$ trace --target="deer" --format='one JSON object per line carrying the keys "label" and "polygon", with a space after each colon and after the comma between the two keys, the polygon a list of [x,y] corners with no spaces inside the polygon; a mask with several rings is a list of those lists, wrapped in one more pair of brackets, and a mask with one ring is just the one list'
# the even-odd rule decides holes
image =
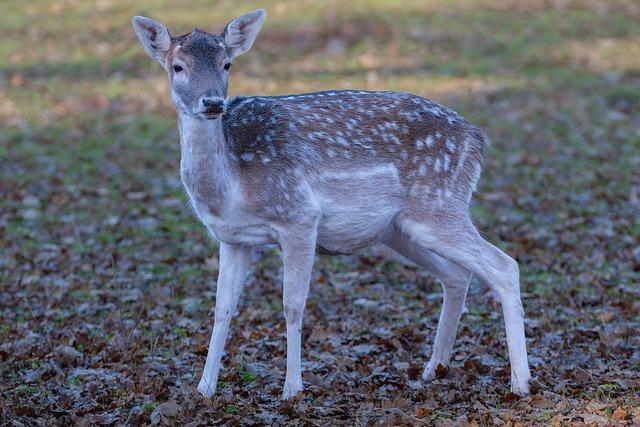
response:
{"label": "deer", "polygon": [[252,47],[267,14],[260,8],[230,21],[219,35],[197,29],[174,38],[162,23],[140,16],[131,18],[134,30],[147,55],[159,62],[167,73],[171,97],[176,108],[181,151],[180,176],[196,216],[219,243],[219,269],[216,290],[213,328],[203,372],[196,390],[207,398],[216,392],[225,342],[250,266],[255,248],[275,244],[281,251],[283,266],[283,308],[286,325],[286,375],[281,399],[290,399],[303,390],[301,362],[301,326],[316,253],[350,254],[380,242],[435,276],[443,288],[443,300],[431,356],[421,377],[426,383],[434,378],[438,365],[448,366],[471,278],[475,276],[489,286],[500,302],[504,320],[511,373],[511,392],[524,396],[529,393],[530,372],[527,357],[518,262],[480,236],[471,220],[469,205],[479,177],[488,140],[481,131],[452,110],[417,95],[392,91],[337,90],[279,96],[227,96],[232,62]]}

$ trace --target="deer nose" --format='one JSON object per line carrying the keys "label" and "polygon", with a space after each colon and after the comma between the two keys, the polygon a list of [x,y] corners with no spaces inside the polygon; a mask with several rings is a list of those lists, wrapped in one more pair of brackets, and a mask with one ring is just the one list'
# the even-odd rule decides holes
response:
{"label": "deer nose", "polygon": [[224,112],[224,108],[225,104],[224,99],[218,97],[214,98],[202,98],[202,103],[207,113],[215,114],[219,114]]}

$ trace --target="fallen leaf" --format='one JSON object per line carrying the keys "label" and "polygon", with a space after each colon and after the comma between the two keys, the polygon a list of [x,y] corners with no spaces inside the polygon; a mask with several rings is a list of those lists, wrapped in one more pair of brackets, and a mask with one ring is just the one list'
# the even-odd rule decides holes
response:
{"label": "fallen leaf", "polygon": [[613,414],[613,418],[621,421],[626,419],[628,415],[621,407],[617,407],[614,411]]}

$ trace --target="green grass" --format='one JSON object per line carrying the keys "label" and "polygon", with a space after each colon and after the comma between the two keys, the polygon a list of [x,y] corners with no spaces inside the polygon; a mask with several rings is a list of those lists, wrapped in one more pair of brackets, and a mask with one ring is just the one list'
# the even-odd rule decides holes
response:
{"label": "green grass", "polygon": [[145,401],[142,406],[142,410],[149,413],[153,412],[157,405],[155,402],[149,401]]}

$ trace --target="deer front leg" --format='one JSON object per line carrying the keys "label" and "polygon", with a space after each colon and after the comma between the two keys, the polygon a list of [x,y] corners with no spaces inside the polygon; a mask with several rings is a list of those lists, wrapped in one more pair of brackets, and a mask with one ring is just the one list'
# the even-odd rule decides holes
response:
{"label": "deer front leg", "polygon": [[250,248],[230,245],[220,242],[220,265],[216,291],[215,320],[205,365],[202,377],[197,388],[200,393],[206,397],[211,397],[215,392],[225,343],[231,319],[235,313],[239,297],[247,274],[251,252]]}
{"label": "deer front leg", "polygon": [[301,331],[302,317],[308,292],[315,252],[316,238],[315,231],[312,236],[302,237],[291,235],[282,238],[281,245],[284,269],[283,300],[283,306],[286,323],[287,345],[287,363],[285,384],[283,390],[282,399],[289,399],[302,390],[301,361]]}

